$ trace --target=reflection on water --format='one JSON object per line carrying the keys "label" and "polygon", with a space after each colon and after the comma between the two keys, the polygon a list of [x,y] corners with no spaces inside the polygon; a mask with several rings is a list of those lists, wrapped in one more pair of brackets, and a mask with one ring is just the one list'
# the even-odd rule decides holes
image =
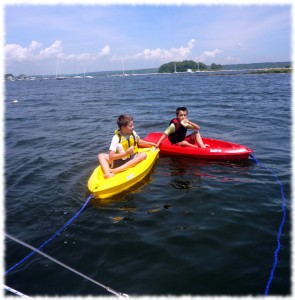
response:
{"label": "reflection on water", "polygon": [[198,184],[197,183],[197,178],[185,179],[187,178],[177,178],[173,179],[172,177],[171,182],[171,186],[176,189],[180,189],[191,190],[196,189]]}
{"label": "reflection on water", "polygon": [[183,190],[194,190],[202,187],[202,180],[205,176],[207,180],[210,179],[220,182],[229,182],[233,181],[240,182],[247,182],[251,180],[246,176],[255,163],[252,159],[240,161],[220,162],[214,162],[203,160],[199,160],[187,157],[167,157],[162,158],[166,167],[166,172],[163,173],[170,178],[170,184],[173,188]]}

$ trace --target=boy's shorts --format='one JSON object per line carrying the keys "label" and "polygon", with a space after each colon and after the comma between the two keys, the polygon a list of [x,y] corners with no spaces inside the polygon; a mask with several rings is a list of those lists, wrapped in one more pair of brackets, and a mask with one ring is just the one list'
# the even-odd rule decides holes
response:
{"label": "boy's shorts", "polygon": [[[196,145],[196,139],[192,137],[191,133],[190,135],[186,136],[184,140],[184,141],[188,141],[187,142],[194,145],[195,143]],[[179,145],[180,142],[179,142],[174,145]]]}
{"label": "boy's shorts", "polygon": [[134,158],[136,155],[137,154],[133,154],[130,158],[128,158],[125,160],[120,159],[116,160],[114,160],[111,166],[112,169],[115,168],[119,167],[123,165]]}

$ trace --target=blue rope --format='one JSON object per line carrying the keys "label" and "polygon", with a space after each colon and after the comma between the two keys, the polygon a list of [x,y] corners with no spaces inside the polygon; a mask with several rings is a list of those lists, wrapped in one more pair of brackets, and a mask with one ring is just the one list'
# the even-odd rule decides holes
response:
{"label": "blue rope", "polygon": [[[85,208],[89,202],[93,197],[93,196],[91,193],[82,207],[66,224],[52,236],[50,238],[37,248],[35,249],[39,250],[41,249],[50,242],[58,235],[68,226],[74,221]],[[30,258],[30,257],[38,251],[34,250],[20,261],[13,266],[5,272],[5,276],[6,275],[20,265]]]}
{"label": "blue rope", "polygon": [[277,238],[277,247],[274,253],[274,261],[272,269],[270,273],[270,276],[264,293],[264,297],[268,295],[270,286],[273,279],[278,260],[278,255],[281,245],[280,240],[284,223],[285,223],[286,217],[286,212],[285,208],[286,204],[286,200],[284,194],[283,186],[277,175],[270,169],[264,166],[254,155],[254,154],[249,155],[254,159],[257,164],[259,164],[270,172],[275,178],[277,182],[280,186],[281,195],[283,200],[282,206],[283,216],[281,223],[279,227]]}

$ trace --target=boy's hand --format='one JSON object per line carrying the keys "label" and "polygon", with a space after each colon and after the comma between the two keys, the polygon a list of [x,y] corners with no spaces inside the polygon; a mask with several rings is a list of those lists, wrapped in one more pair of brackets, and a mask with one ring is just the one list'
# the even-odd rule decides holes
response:
{"label": "boy's hand", "polygon": [[132,155],[134,151],[134,146],[132,146],[128,148],[126,152],[127,155]]}
{"label": "boy's hand", "polygon": [[189,124],[189,120],[187,119],[183,119],[181,122],[181,124],[185,127]]}

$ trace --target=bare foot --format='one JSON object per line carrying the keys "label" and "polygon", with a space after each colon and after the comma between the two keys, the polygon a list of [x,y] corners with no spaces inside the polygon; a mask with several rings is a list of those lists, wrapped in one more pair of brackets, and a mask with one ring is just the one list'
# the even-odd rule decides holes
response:
{"label": "bare foot", "polygon": [[104,178],[107,179],[113,177],[115,174],[111,172],[110,173],[104,174]]}
{"label": "bare foot", "polygon": [[208,144],[203,144],[205,145],[199,148],[207,148],[211,146]]}

